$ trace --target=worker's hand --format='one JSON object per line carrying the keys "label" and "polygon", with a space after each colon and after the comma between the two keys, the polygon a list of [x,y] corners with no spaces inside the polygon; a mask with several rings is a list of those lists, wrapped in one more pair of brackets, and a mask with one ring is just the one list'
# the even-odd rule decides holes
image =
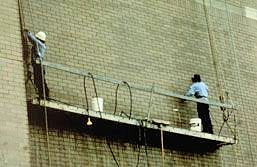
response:
{"label": "worker's hand", "polygon": [[26,38],[28,34],[29,30],[28,32],[28,29],[23,29],[23,36]]}
{"label": "worker's hand", "polygon": [[30,31],[27,29],[23,29],[24,30],[22,31],[26,33]]}

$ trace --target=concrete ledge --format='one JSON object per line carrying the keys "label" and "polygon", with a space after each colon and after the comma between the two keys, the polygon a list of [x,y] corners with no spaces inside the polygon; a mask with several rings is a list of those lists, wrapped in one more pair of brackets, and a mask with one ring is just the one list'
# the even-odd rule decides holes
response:
{"label": "concrete ledge", "polygon": [[199,140],[203,140],[215,143],[218,145],[222,145],[235,144],[236,140],[232,138],[215,135],[201,132],[193,131],[186,129],[176,128],[165,124],[157,123],[153,121],[149,121],[140,119],[133,118],[129,119],[128,117],[118,116],[120,115],[114,115],[110,113],[95,111],[91,111],[90,109],[87,113],[86,109],[77,107],[54,101],[47,101],[34,99],[32,102],[33,105],[39,105],[43,107],[45,106],[48,108],[70,112],[78,114],[85,115],[96,118],[103,119],[108,121],[112,121],[118,123],[131,125],[136,126],[140,126],[151,129],[158,130],[162,129],[165,132],[183,136],[185,137],[192,138]]}

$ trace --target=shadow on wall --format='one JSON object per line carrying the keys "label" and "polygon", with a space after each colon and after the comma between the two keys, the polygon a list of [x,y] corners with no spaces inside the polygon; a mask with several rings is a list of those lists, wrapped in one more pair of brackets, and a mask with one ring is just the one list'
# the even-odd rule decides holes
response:
{"label": "shadow on wall", "polygon": [[[161,166],[161,140],[160,131],[141,128],[134,126],[130,126],[92,118],[93,126],[86,126],[87,117],[62,111],[48,109],[48,119],[50,144],[51,160],[55,166],[64,166],[70,163],[71,166],[100,166],[104,164],[104,166],[115,166],[115,162],[111,153],[111,148],[118,161],[118,163],[124,166],[134,166],[137,160],[139,164],[144,164],[149,163],[149,166]],[[201,141],[173,134],[164,133],[165,162],[166,166],[187,166],[206,162],[206,157],[210,157],[216,163],[221,161],[216,147],[213,143],[209,143],[205,141]],[[38,106],[28,104],[29,131],[30,153],[31,162],[33,162],[39,166],[43,164],[47,164],[47,147],[45,125],[43,108]],[[95,159],[98,161],[91,161]]]}

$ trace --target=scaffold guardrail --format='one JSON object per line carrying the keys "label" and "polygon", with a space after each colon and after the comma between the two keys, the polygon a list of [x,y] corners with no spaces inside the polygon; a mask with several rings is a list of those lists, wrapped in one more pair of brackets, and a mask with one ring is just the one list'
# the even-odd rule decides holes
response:
{"label": "scaffold guardrail", "polygon": [[[212,100],[207,101],[205,100],[195,99],[197,98],[182,95],[175,93],[174,92],[165,90],[166,89],[159,88],[155,86],[154,88],[151,86],[140,86],[136,84],[130,84],[130,87],[133,89],[141,91],[148,92],[165,96],[177,98],[194,102],[197,102],[211,105],[211,106],[227,108],[228,109],[235,109],[235,106],[232,104],[223,103]],[[68,66],[60,64],[50,62],[46,61],[41,62],[44,66],[52,68],[63,71],[78,75],[90,77],[90,72],[83,69],[83,70]],[[108,82],[114,84],[121,84],[124,82],[121,80],[119,80],[94,74],[94,78],[101,81]]]}

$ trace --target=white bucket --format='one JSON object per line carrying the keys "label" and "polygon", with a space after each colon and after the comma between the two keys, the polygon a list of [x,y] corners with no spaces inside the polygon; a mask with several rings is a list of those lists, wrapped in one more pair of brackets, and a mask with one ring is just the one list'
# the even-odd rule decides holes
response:
{"label": "white bucket", "polygon": [[190,130],[194,131],[198,131],[201,132],[202,131],[202,127],[201,120],[200,118],[193,118],[191,119],[190,120],[190,124],[189,122],[190,126]]}
{"label": "white bucket", "polygon": [[98,111],[103,112],[103,98],[97,97],[99,98],[92,98],[92,110],[94,111]]}

